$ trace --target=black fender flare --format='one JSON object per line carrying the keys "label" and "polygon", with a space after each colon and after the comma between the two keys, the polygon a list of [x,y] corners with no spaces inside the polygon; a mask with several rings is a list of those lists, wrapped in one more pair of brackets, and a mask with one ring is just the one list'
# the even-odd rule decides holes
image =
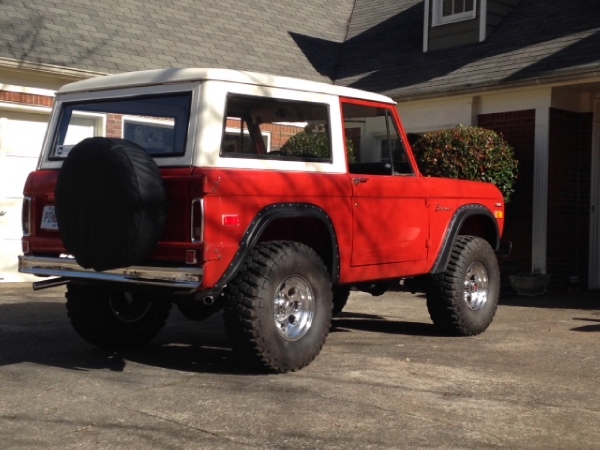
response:
{"label": "black fender flare", "polygon": [[325,261],[326,265],[331,267],[331,280],[333,284],[338,284],[340,273],[340,260],[337,236],[331,219],[327,213],[320,207],[312,204],[304,203],[282,203],[280,204],[272,204],[262,209],[256,216],[248,227],[242,239],[238,250],[231,263],[214,288],[211,289],[211,293],[220,292],[223,288],[235,275],[251,250],[258,242],[262,234],[265,230],[273,221],[284,218],[307,217],[318,219],[325,225],[331,239],[332,257],[332,261]]}
{"label": "black fender flare", "polygon": [[494,233],[494,242],[489,243],[496,252],[500,246],[500,235],[497,221],[492,212],[486,206],[479,204],[468,204],[458,208],[451,220],[449,226],[445,235],[441,250],[430,273],[433,274],[444,272],[450,259],[451,253],[456,241],[459,231],[466,220],[470,217],[478,215],[485,216],[495,228]]}

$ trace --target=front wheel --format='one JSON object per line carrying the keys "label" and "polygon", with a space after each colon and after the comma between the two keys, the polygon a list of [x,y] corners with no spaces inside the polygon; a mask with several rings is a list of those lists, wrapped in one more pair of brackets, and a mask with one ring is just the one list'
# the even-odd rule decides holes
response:
{"label": "front wheel", "polygon": [[98,347],[110,350],[119,350],[139,347],[144,345],[157,335],[167,320],[171,306],[169,301],[159,298],[154,298],[138,293],[114,291],[98,287],[70,283],[66,294],[68,315],[75,330],[84,340]]}
{"label": "front wheel", "polygon": [[457,240],[451,254],[451,259],[445,272],[433,275],[429,279],[427,285],[427,305],[430,316],[435,325],[449,334],[462,336],[477,335],[486,330],[491,323],[497,308],[500,284],[500,272],[495,253],[487,241],[479,237],[460,235]]}
{"label": "front wheel", "polygon": [[331,324],[332,310],[332,289],[327,270],[322,260],[310,247],[296,242],[278,241],[259,244],[254,248],[233,280],[227,285],[224,313],[225,327],[235,353],[243,360],[262,370],[281,373],[298,370],[307,365],[317,356],[325,342]]}
{"label": "front wheel", "polygon": [[333,290],[333,317],[336,317],[340,315],[343,309],[346,305],[350,294],[350,287],[346,286],[336,286]]}

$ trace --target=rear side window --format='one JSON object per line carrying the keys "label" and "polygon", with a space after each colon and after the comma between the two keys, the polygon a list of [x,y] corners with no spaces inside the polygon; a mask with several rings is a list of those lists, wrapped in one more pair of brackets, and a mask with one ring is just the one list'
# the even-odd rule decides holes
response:
{"label": "rear side window", "polygon": [[330,127],[328,106],[324,104],[238,95],[229,95],[227,99],[226,115],[221,150],[221,157],[240,157],[247,158],[331,162]]}
{"label": "rear side window", "polygon": [[191,92],[164,95],[132,97],[97,101],[67,103],[63,104],[50,156],[51,160],[64,159],[75,145],[85,138],[99,136],[126,139],[139,145],[154,157],[170,157],[183,155],[185,151],[191,104]]}

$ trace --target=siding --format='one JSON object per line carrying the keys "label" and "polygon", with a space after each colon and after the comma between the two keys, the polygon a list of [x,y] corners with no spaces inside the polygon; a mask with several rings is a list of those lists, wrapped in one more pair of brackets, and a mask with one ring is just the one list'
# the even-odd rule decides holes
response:
{"label": "siding", "polygon": [[[445,49],[479,42],[479,34],[481,7],[482,2],[487,2],[486,27],[486,37],[490,35],[493,31],[512,10],[518,4],[520,0],[477,0],[477,16],[473,19],[459,22],[436,26],[431,26],[432,20],[433,8],[430,8],[428,44],[428,51],[432,51]],[[436,0],[425,0],[432,2]]]}
{"label": "siding", "polygon": [[[477,0],[477,6],[476,17],[473,19],[452,23],[435,26],[431,26],[432,20],[433,8],[430,8],[428,46],[428,51],[435,51],[479,42],[479,20],[481,8],[481,0]],[[432,2],[433,0],[426,0]]]}

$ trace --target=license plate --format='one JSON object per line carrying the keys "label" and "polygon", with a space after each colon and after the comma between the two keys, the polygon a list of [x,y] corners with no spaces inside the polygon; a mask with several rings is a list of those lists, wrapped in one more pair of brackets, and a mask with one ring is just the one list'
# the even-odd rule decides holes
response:
{"label": "license plate", "polygon": [[42,214],[41,229],[52,230],[58,230],[58,224],[56,219],[55,210],[55,206],[45,206]]}

